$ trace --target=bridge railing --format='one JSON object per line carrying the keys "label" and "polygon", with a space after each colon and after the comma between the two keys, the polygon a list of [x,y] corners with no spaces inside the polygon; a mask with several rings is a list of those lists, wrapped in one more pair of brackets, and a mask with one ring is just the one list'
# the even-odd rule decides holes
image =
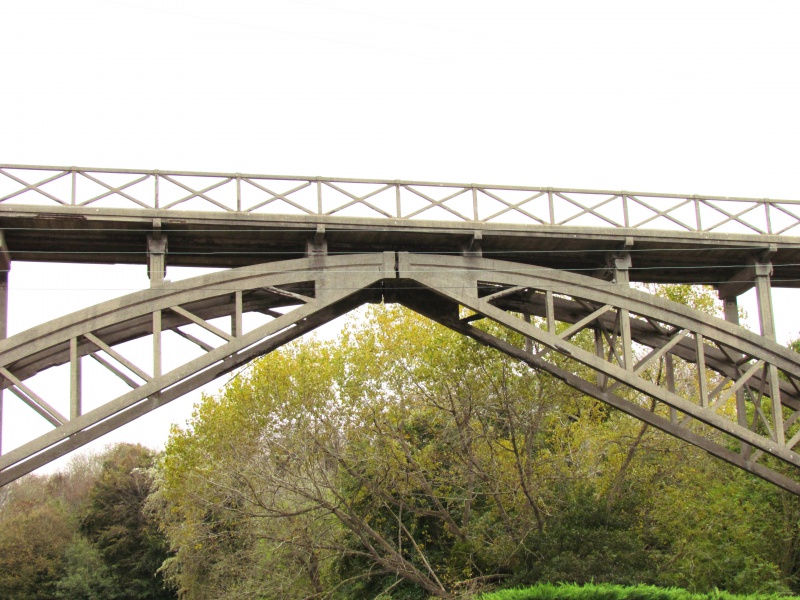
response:
{"label": "bridge railing", "polygon": [[759,235],[800,235],[800,200],[785,200],[670,194],[639,192],[384,180],[278,176],[234,173],[180,172],[16,165],[0,165],[0,205],[20,205],[205,211],[229,213],[352,217],[403,220],[453,221],[480,224],[485,223],[579,227],[638,228],[694,232],[740,233]]}

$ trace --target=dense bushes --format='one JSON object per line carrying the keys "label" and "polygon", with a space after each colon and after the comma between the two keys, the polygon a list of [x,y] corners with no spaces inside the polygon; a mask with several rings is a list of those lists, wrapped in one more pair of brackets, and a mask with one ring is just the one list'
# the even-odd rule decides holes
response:
{"label": "dense bushes", "polygon": [[510,589],[482,595],[479,600],[765,600],[776,599],[791,600],[796,597],[790,597],[778,595],[735,595],[716,590],[705,593],[693,593],[675,588],[668,589],[649,586],[626,587],[607,584],[588,584],[584,586],[565,584],[540,584],[530,588],[522,589]]}
{"label": "dense bushes", "polygon": [[0,502],[0,597],[10,600],[52,599],[153,600],[175,598],[175,593],[166,589],[157,571],[167,556],[165,539],[142,509],[150,490],[154,453],[140,446],[122,443],[95,457],[77,457],[67,471],[48,476],[29,476],[4,488]]}

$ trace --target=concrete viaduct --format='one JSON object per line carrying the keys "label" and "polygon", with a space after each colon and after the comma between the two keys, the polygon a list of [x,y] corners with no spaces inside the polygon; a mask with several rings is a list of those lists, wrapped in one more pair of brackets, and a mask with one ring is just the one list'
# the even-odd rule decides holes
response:
{"label": "concrete viaduct", "polygon": [[[49,424],[50,431],[0,455],[1,486],[367,302],[399,302],[438,322],[551,374],[583,392],[796,494],[800,494],[800,455],[794,449],[800,439],[800,356],[775,341],[771,287],[800,287],[800,201],[443,183],[290,177],[247,174],[174,172],[0,165],[0,258],[3,271],[0,292],[0,418],[9,402],[23,402]],[[151,287],[59,318],[7,338],[8,275],[15,261],[139,264],[148,270]],[[724,304],[722,319],[648,293],[642,283],[714,285]],[[95,405],[85,407],[84,392],[93,386],[86,360],[97,364],[124,384],[125,390]],[[739,326],[737,296],[755,286],[759,304],[759,334]],[[171,283],[166,277],[168,266],[220,267],[217,272]],[[36,392],[36,376],[50,369],[61,369],[65,379],[58,392]],[[518,335],[518,346],[481,328],[487,319]],[[132,340],[146,340],[147,358],[128,352]],[[169,351],[178,342],[185,351]]]}

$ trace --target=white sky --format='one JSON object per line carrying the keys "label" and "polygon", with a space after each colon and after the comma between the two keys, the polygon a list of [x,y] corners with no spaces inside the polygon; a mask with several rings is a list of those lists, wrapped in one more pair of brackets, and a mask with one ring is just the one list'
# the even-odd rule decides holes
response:
{"label": "white sky", "polygon": [[[234,172],[489,183],[800,199],[800,35],[800,2],[675,1],[447,2],[306,1],[106,0],[29,0],[3,3],[0,37],[4,76],[0,92],[0,163]],[[144,268],[77,269],[16,263],[11,272],[10,332],[145,285]],[[184,422],[197,395],[183,399],[103,439],[163,443],[170,422]],[[797,292],[776,294],[779,339],[798,337]],[[11,422],[6,413],[4,448],[37,427],[26,420]]]}

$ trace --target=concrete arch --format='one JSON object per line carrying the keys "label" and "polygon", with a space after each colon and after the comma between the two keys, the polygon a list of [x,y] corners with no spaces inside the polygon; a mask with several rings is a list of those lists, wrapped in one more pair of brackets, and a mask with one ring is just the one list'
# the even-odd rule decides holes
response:
{"label": "concrete arch", "polygon": [[[367,301],[399,302],[449,327],[556,376],[577,389],[799,495],[800,483],[769,466],[767,455],[800,468],[800,456],[793,449],[800,439],[800,357],[783,346],[724,321],[629,287],[563,271],[476,257],[387,253],[313,257],[239,268],[174,283],[166,283],[63,317],[0,342],[0,372],[3,388],[10,390],[54,426],[51,432],[0,456],[0,486],[284,344]],[[83,412],[81,401],[81,363],[88,358],[97,360],[129,386],[131,390],[95,409]],[[27,387],[24,381],[51,366],[70,364],[69,416]],[[202,353],[162,373],[161,337],[176,334],[194,343]],[[129,340],[152,336],[152,363],[145,367],[132,362],[116,349]],[[267,314],[272,320],[245,332],[242,316],[249,311]],[[475,324],[486,318],[516,335],[517,341]],[[218,341],[211,343],[181,329],[188,325],[202,328]],[[229,315],[227,331],[208,321]],[[652,411],[643,401],[654,401]]]}
{"label": "concrete arch", "polygon": [[[163,405],[367,302],[380,300],[380,281],[396,276],[394,252],[333,257],[323,256],[238,268],[173,283],[169,282],[79,311],[0,341],[0,387],[11,391],[53,426],[52,431],[0,456],[0,486],[7,483],[156,408]],[[96,360],[129,386],[131,390],[90,411],[83,412],[81,397],[81,361],[88,357]],[[64,414],[25,385],[25,380],[51,366],[70,364],[69,415]],[[162,370],[161,337],[168,333],[183,336],[199,348],[200,354],[167,371]],[[114,349],[125,342],[146,336],[153,337],[152,363],[144,367]],[[271,319],[247,332],[243,327],[243,313],[260,311]],[[214,335],[215,343],[183,331],[179,328],[193,324]],[[229,315],[231,323],[227,332],[208,320]]]}

